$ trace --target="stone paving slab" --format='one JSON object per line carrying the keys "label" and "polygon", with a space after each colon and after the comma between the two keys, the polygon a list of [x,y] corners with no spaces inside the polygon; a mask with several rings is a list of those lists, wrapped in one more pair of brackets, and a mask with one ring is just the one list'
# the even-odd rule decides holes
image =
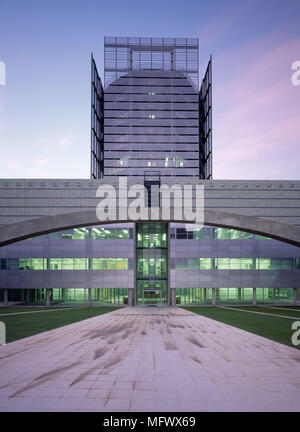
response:
{"label": "stone paving slab", "polygon": [[300,351],[180,308],[125,308],[13,342],[0,348],[0,411],[177,411],[300,411]]}

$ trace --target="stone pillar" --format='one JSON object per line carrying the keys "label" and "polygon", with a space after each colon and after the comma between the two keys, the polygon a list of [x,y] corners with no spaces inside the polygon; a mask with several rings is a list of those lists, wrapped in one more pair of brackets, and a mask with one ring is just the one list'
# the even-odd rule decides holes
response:
{"label": "stone pillar", "polygon": [[92,305],[91,292],[91,288],[88,288],[88,306],[91,307]]}
{"label": "stone pillar", "polygon": [[63,288],[61,288],[61,299],[63,303],[65,300],[65,289]]}
{"label": "stone pillar", "polygon": [[215,288],[212,288],[212,305],[215,306]]}
{"label": "stone pillar", "polygon": [[50,290],[48,287],[46,290],[46,306],[49,307],[50,305]]}
{"label": "stone pillar", "polygon": [[296,305],[297,303],[297,289],[295,286],[293,289],[293,305]]}
{"label": "stone pillar", "polygon": [[253,306],[256,306],[256,288],[253,288]]}
{"label": "stone pillar", "polygon": [[207,299],[207,288],[203,288],[203,295],[204,303],[206,303]]}
{"label": "stone pillar", "polygon": [[4,307],[7,307],[8,305],[8,289],[4,289]]}

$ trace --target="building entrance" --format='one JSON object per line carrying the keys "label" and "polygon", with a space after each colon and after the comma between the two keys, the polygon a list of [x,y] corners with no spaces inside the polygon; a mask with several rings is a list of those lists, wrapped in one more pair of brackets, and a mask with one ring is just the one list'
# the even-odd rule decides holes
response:
{"label": "building entrance", "polygon": [[146,306],[151,305],[156,306],[161,305],[161,291],[159,290],[151,290],[147,289],[149,290],[143,290],[143,305]]}
{"label": "building entrance", "polygon": [[154,305],[168,305],[168,248],[167,233],[168,231],[166,223],[138,223],[137,228],[136,247],[137,245],[136,264],[136,304],[141,306]]}

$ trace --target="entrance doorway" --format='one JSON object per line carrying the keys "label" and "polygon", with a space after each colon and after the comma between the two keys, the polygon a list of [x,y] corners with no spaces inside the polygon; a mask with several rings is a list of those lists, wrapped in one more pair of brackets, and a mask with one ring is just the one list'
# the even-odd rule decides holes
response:
{"label": "entrance doorway", "polygon": [[168,305],[168,251],[168,227],[166,223],[138,223],[136,230],[136,292],[136,305],[146,306],[153,305]]}
{"label": "entrance doorway", "polygon": [[156,306],[161,305],[162,301],[161,294],[161,290],[148,289],[144,289],[143,292],[143,299],[142,299],[144,307],[145,306],[151,305]]}

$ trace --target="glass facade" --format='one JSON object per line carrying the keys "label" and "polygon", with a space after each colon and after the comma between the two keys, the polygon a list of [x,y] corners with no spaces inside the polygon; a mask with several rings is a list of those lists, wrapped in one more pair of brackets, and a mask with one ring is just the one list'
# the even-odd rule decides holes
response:
{"label": "glass facade", "polygon": [[256,288],[256,298],[257,304],[276,303],[292,303],[293,301],[293,289],[291,288]]}
{"label": "glass facade", "polygon": [[[215,305],[230,304],[253,305],[253,288],[215,288]],[[176,290],[176,305],[212,305],[212,288],[181,288]],[[293,288],[256,288],[256,304],[262,304],[287,303],[291,304],[293,301]],[[298,288],[298,299],[300,291]]]}
{"label": "glass facade", "polygon": [[133,228],[123,227],[118,228],[107,226],[103,227],[99,226],[94,227],[78,227],[73,229],[55,232],[38,236],[31,238],[31,240],[47,239],[54,240],[62,239],[65,240],[85,240],[89,239],[94,240],[131,239],[133,238]]}
{"label": "glass facade", "polygon": [[91,58],[91,178],[103,178],[104,141],[103,143],[104,134],[104,93],[102,84],[101,79],[98,73],[96,64],[92,55]]}
{"label": "glass facade", "polygon": [[171,301],[179,305],[199,305],[212,304],[214,297],[216,305],[227,304],[252,304],[254,299],[254,287],[256,287],[256,304],[288,304],[300,299],[299,273],[300,267],[300,253],[297,247],[261,236],[231,229],[205,226],[192,229],[179,223],[141,222],[136,224],[136,233],[133,224],[129,223],[81,227],[38,236],[0,249],[0,302],[4,297],[4,289],[8,288],[8,298],[10,302],[46,304],[46,288],[50,290],[50,299],[53,304],[88,304],[88,286],[91,290],[92,303],[128,305],[128,289],[132,289],[134,293],[135,305],[168,305]]}
{"label": "glass facade", "polygon": [[91,178],[101,178],[105,176],[144,176],[145,170],[158,170],[161,176],[212,178],[211,156],[212,151],[211,128],[211,111],[212,107],[211,88],[211,59],[199,91],[199,40],[191,38],[147,38],[125,37],[104,37],[104,91],[93,57],[91,70],[92,80],[91,90],[92,96],[91,111],[92,115],[91,128]]}
{"label": "glass facade", "polygon": [[136,231],[136,282],[137,286],[136,301],[137,305],[161,304],[167,304],[168,298],[167,292],[168,282],[168,243],[167,239],[168,231],[168,225],[165,223],[138,223]]}
{"label": "glass facade", "polygon": [[207,304],[211,304],[212,302],[212,289],[210,288],[178,288],[180,289],[176,289],[176,305],[190,305]]}
{"label": "glass facade", "polygon": [[221,258],[171,258],[171,268],[178,270],[194,270],[192,269],[210,270],[214,269],[221,270],[283,270],[298,269],[298,263],[297,259],[291,258]]}
{"label": "glass facade", "polygon": [[[97,305],[128,305],[128,289],[123,289],[103,288],[101,289],[91,289],[91,300],[92,304]],[[58,303],[62,302],[65,304],[77,304],[75,303],[84,304],[88,304],[88,290],[83,288],[69,288],[67,289],[52,289],[50,294],[52,303]]]}
{"label": "glass facade", "polygon": [[127,270],[133,268],[133,260],[130,258],[6,258],[1,258],[1,269],[4,270]]}
{"label": "glass facade", "polygon": [[[79,304],[86,305],[88,304],[88,288],[56,288],[54,289],[50,289],[49,296],[51,305],[55,305],[62,304],[66,306]],[[102,289],[91,289],[91,301],[92,305],[128,305],[128,289],[100,288]],[[10,289],[8,292],[8,302],[20,302],[23,304],[27,304],[44,305],[46,300],[46,289]],[[0,297],[0,302],[4,299]]]}
{"label": "glass facade", "polygon": [[120,175],[143,176],[146,170],[158,170],[162,176],[199,177],[199,94],[181,73],[173,71],[160,71],[146,70],[144,71],[133,71],[119,78],[107,87],[105,92],[104,125],[104,146],[105,150],[104,167],[104,176],[116,176]]}
{"label": "glass facade", "polygon": [[199,240],[206,239],[229,240],[240,240],[251,239],[255,238],[264,240],[269,238],[264,236],[237,230],[226,228],[216,228],[208,227],[196,228],[192,230],[189,230],[184,227],[179,228],[171,227],[170,233],[171,239],[175,239],[179,240],[184,239],[192,239]]}
{"label": "glass facade", "polygon": [[228,304],[251,304],[255,301],[254,294],[254,286],[256,290],[256,304],[286,303],[290,304],[299,300],[300,283],[300,249],[296,247],[264,236],[227,228],[204,226],[200,226],[193,229],[183,224],[170,223],[170,289],[176,291],[176,303],[189,305],[204,304],[213,304],[213,292],[215,305]]}
{"label": "glass facade", "polygon": [[131,70],[139,71],[144,70],[150,70],[169,71],[173,70],[181,72],[185,78],[188,78],[197,91],[200,83],[198,78],[199,68],[198,39],[194,38],[168,38],[124,37],[105,37],[104,44],[105,67],[104,71],[105,89],[113,82]]}

